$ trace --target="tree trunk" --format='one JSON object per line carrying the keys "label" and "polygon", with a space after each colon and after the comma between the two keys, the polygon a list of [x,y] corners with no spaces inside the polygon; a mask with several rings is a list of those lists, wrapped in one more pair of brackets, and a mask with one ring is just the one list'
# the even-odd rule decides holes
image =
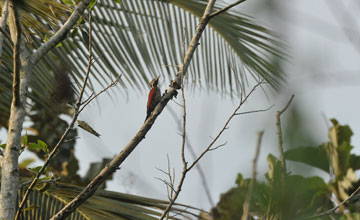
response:
{"label": "tree trunk", "polygon": [[27,73],[27,64],[24,59],[20,59],[21,49],[24,50],[24,44],[21,40],[21,30],[19,12],[18,8],[14,5],[14,1],[9,1],[9,23],[11,38],[14,44],[14,49],[13,60],[14,64],[13,73],[14,80],[13,81],[13,96],[11,106],[8,133],[8,137],[5,151],[5,155],[2,164],[0,208],[0,219],[13,219],[15,214],[18,185],[18,177],[19,173],[18,164],[19,151],[21,146],[21,133],[25,115],[25,108],[26,94],[28,82]]}

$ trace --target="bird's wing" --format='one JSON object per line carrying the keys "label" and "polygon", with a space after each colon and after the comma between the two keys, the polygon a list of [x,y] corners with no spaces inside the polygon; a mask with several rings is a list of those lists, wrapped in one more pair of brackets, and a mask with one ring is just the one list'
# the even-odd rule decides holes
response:
{"label": "bird's wing", "polygon": [[151,102],[154,97],[154,96],[156,93],[156,88],[152,88],[150,91],[148,96],[147,109],[149,112],[150,108]]}

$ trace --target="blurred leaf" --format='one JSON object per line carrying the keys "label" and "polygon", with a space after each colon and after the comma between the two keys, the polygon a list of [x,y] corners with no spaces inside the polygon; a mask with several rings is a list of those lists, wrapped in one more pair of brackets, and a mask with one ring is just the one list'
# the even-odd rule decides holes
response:
{"label": "blurred leaf", "polygon": [[28,149],[29,148],[30,150],[34,150],[38,149],[44,152],[44,153],[48,153],[49,152],[48,147],[46,143],[40,140],[37,140],[37,143],[29,143]]}
{"label": "blurred leaf", "polygon": [[5,144],[1,144],[0,147],[1,148],[5,150],[6,146],[6,142]]}
{"label": "blurred leaf", "polygon": [[35,159],[33,158],[27,158],[29,159],[25,159],[21,161],[23,162],[19,163],[19,167],[20,169],[24,169],[26,168],[31,164],[35,162]]}
{"label": "blurred leaf", "polygon": [[51,180],[51,177],[49,176],[44,177],[39,179],[40,182],[46,180]]}
{"label": "blurred leaf", "polygon": [[269,169],[267,176],[269,180],[274,181],[275,186],[276,185],[281,182],[282,174],[283,173],[281,164],[280,160],[273,155],[271,154],[269,154],[267,158]]}
{"label": "blurred leaf", "polygon": [[26,133],[22,138],[23,145],[26,146],[27,146],[28,142],[28,137]]}
{"label": "blurred leaf", "polygon": [[317,147],[300,147],[288,150],[284,153],[284,158],[287,160],[304,163],[310,166],[318,168],[328,173],[329,173],[329,170],[330,166],[327,153],[323,145],[321,145]]}
{"label": "blurred leaf", "polygon": [[36,205],[33,205],[29,206],[24,209],[23,208],[23,212],[31,211],[31,210],[39,208],[40,207]]}
{"label": "blurred leaf", "polygon": [[71,0],[63,0],[61,1],[70,6],[72,6],[74,5],[74,2]]}
{"label": "blurred leaf", "polygon": [[29,143],[28,149],[35,150],[36,149],[40,149],[40,146],[36,143]]}
{"label": "blurred leaf", "polygon": [[36,173],[38,173],[42,167],[43,166],[38,166],[34,168],[27,168],[30,170]]}
{"label": "blurred leaf", "polygon": [[36,141],[38,142],[38,145],[41,150],[46,153],[49,152],[48,147],[46,143],[40,140]]}
{"label": "blurred leaf", "polygon": [[77,120],[78,124],[79,127],[92,134],[97,137],[98,137],[102,136],[97,132],[89,125],[84,121],[80,120]]}
{"label": "blurred leaf", "polygon": [[347,125],[342,126],[338,123],[336,119],[331,119],[331,121],[333,125],[334,126],[330,128],[329,134],[329,138],[335,147],[343,144],[345,142],[350,143],[351,139],[351,137],[353,134],[353,133],[349,126]]}
{"label": "blurred leaf", "polygon": [[360,169],[360,156],[355,155],[351,154],[353,155],[350,155],[350,166],[353,170],[357,171],[356,170]]}
{"label": "blurred leaf", "polygon": [[97,2],[97,0],[91,0],[88,6],[88,10],[92,9]]}
{"label": "blurred leaf", "polygon": [[[216,206],[212,211],[214,215],[214,219],[229,220],[237,219],[241,219],[243,211],[243,207],[249,187],[250,179],[242,179],[242,175],[238,174],[236,182],[238,186],[232,188],[220,196],[220,200]],[[255,213],[257,214],[262,213],[266,213],[271,191],[270,185],[255,180],[254,185],[253,192],[250,206],[251,208],[251,213]]]}
{"label": "blurred leaf", "polygon": [[[284,203],[285,207],[285,212],[288,219],[296,217],[304,216],[308,216],[328,210],[334,206],[331,200],[331,192],[328,186],[321,177],[311,177],[307,178],[297,175],[289,175],[286,180],[286,190],[285,194],[286,198]],[[292,204],[287,207],[285,204]]]}
{"label": "blurred leaf", "polygon": [[113,0],[116,2],[120,4],[122,4],[122,1],[120,0]]}

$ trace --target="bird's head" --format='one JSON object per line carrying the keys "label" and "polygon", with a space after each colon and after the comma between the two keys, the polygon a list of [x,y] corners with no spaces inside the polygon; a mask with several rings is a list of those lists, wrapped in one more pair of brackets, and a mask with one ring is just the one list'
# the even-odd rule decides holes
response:
{"label": "bird's head", "polygon": [[149,84],[152,88],[157,87],[160,76],[161,75],[158,76],[152,80]]}

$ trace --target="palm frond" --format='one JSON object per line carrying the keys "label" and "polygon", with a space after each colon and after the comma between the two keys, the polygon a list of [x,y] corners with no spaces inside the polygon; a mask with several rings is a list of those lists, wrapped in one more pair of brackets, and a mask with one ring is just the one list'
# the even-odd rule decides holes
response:
{"label": "palm frond", "polygon": [[[188,44],[206,4],[206,0],[122,0],[122,5],[112,0],[102,0],[97,3],[96,9],[93,13],[93,43],[95,62],[93,66],[88,93],[93,90],[95,83],[103,87],[123,72],[123,77],[120,85],[126,93],[129,89],[143,93],[149,89],[147,83],[156,75],[162,75],[162,83],[166,84],[172,80],[182,62],[184,50]],[[285,57],[283,44],[273,33],[255,22],[253,18],[238,12],[227,12],[216,17],[210,21],[209,27],[205,30],[198,48],[191,63],[185,82],[192,88],[196,88],[219,91],[223,94],[238,95],[245,88],[250,76],[258,81],[264,78],[272,88],[277,89],[285,79],[285,75],[276,61]],[[75,84],[79,84],[85,75],[88,58],[88,53],[84,37],[89,25],[85,22],[73,30],[76,34],[70,36],[63,42],[62,46],[56,48],[37,65],[32,76],[30,97],[37,102],[42,102],[48,109],[52,103],[48,101],[51,93],[54,89],[55,73],[60,66],[66,66],[71,72],[72,78]],[[51,33],[44,33],[50,36],[62,19],[70,10],[67,5],[60,4],[51,8],[47,3],[56,1],[44,1],[30,0],[23,3],[27,5],[23,10],[29,16],[22,16],[25,24],[31,23],[33,18],[38,20],[38,30],[34,27],[29,29],[37,34],[29,34],[33,43],[31,48],[37,48],[43,41],[39,36],[46,26]],[[1,61],[0,88],[11,89],[9,78],[12,68],[11,51],[8,46],[3,55]],[[0,103],[10,103],[9,92],[0,90]],[[217,4],[216,9],[222,8],[224,4]],[[86,21],[87,15],[82,17]],[[43,17],[49,13],[49,17]]]}
{"label": "palm frond", "polygon": [[[102,219],[110,219],[119,220],[123,219],[144,220],[153,220],[158,219],[162,212],[166,207],[168,202],[160,200],[142,197],[133,195],[102,190],[98,190],[92,197],[85,202],[71,215],[69,219]],[[70,201],[84,189],[82,187],[60,183],[47,183],[45,184],[38,184],[30,194],[23,212],[23,219],[36,219],[40,220],[44,219],[48,219],[61,209],[64,205]],[[170,219],[182,219],[181,215],[189,218],[190,216],[197,217],[198,210],[188,206],[184,206],[180,204],[175,204],[170,213]],[[22,197],[25,187],[19,190],[19,198]]]}
{"label": "palm frond", "polygon": [[[187,45],[206,5],[206,1],[200,0],[190,0],[186,1],[178,0],[161,1],[157,0],[123,0],[122,5],[110,0],[101,0],[97,5],[97,10],[93,13],[94,28],[95,56],[101,59],[94,65],[95,71],[92,79],[104,84],[104,79],[108,81],[111,75],[117,76],[120,72],[124,72],[123,87],[147,90],[147,82],[157,74],[161,74],[165,82],[169,82],[177,72],[177,66],[182,64],[183,50],[183,41]],[[249,74],[257,80],[264,79],[274,88],[278,88],[280,84],[285,78],[284,74],[277,64],[272,58],[284,58],[283,45],[274,35],[271,31],[255,23],[253,18],[240,13],[226,12],[211,21],[202,38],[201,43],[191,65],[188,81],[193,86],[210,89],[216,89],[224,93],[240,92],[246,81]],[[73,60],[73,63],[77,63],[77,76],[83,76],[87,60],[87,52],[80,36],[68,40],[64,48],[57,48],[62,59]],[[68,47],[77,48],[69,54],[65,51]],[[218,4],[215,9],[219,9],[224,6]],[[83,31],[88,27],[84,24]]]}

